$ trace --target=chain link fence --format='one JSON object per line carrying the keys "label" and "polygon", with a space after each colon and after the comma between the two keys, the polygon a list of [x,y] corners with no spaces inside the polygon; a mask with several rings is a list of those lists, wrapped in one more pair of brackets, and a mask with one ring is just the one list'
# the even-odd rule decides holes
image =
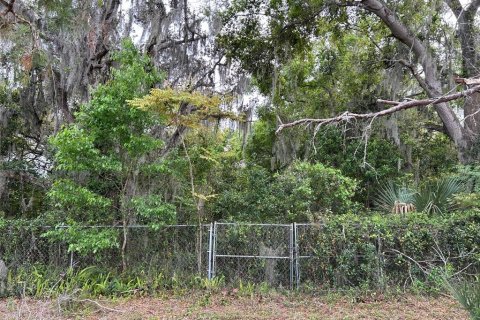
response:
{"label": "chain link fence", "polygon": [[281,224],[247,224],[225,223],[213,223],[211,227],[212,241],[209,250],[212,262],[209,266],[208,277],[221,276],[230,282],[247,281],[258,283],[263,282],[273,286],[292,287],[294,272],[294,248],[293,225]]}
{"label": "chain link fence", "polygon": [[[435,229],[421,230],[412,240],[402,231],[398,231],[398,235],[376,233],[371,230],[358,230],[333,227],[322,224],[270,224],[213,223],[201,225],[171,225],[155,229],[145,226],[129,226],[126,233],[123,228],[95,227],[98,231],[111,230],[118,239],[116,246],[88,254],[79,254],[63,241],[49,239],[43,235],[51,228],[41,227],[5,227],[0,230],[0,256],[11,274],[37,266],[61,272],[69,268],[81,269],[92,266],[118,273],[125,271],[131,274],[161,274],[167,278],[201,277],[210,279],[221,278],[229,285],[240,282],[265,283],[271,286],[287,288],[310,287],[330,289],[365,285],[376,288],[413,283],[414,279],[425,276],[421,268],[433,265],[444,266],[447,262],[457,270],[467,269],[472,273],[478,274],[478,252],[473,252],[476,240],[466,232],[464,237],[474,244],[458,247],[458,235],[444,234]],[[417,244],[417,238],[424,242]]]}
{"label": "chain link fence", "polygon": [[[0,257],[5,263],[8,269],[12,271],[33,266],[46,266],[56,269],[65,269],[71,267],[80,269],[85,267],[94,266],[106,270],[122,270],[124,260],[129,273],[150,271],[163,273],[167,277],[206,273],[208,238],[208,225],[172,225],[154,229],[148,226],[128,226],[126,235],[122,227],[88,227],[82,228],[93,232],[112,231],[117,238],[116,244],[110,248],[100,250],[87,254],[80,254],[73,249],[69,251],[69,244],[64,241],[56,240],[46,237],[45,233],[52,229],[48,227],[31,227],[27,228],[17,227],[8,227],[3,230],[0,245]],[[121,248],[125,241],[125,249]]]}

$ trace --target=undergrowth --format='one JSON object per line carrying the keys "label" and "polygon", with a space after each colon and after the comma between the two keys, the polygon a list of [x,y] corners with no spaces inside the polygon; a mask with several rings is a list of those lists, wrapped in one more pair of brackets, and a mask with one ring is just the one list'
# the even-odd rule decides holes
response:
{"label": "undergrowth", "polygon": [[433,273],[423,281],[417,279],[407,288],[392,286],[382,290],[372,289],[367,281],[364,285],[342,289],[325,287],[306,283],[295,290],[279,287],[275,288],[264,282],[258,283],[239,280],[234,283],[226,283],[225,277],[221,276],[210,279],[200,276],[176,274],[168,276],[161,272],[148,272],[142,271],[127,273],[116,273],[93,266],[80,269],[69,268],[64,272],[40,265],[35,265],[27,268],[21,268],[8,273],[6,295],[21,297],[30,296],[38,298],[54,298],[62,295],[74,293],[83,297],[113,297],[148,296],[157,296],[166,292],[181,295],[194,290],[200,290],[207,294],[226,292],[243,297],[252,297],[257,294],[265,295],[274,292],[285,294],[336,295],[349,296],[354,300],[358,297],[363,298],[402,294],[407,292],[411,294],[435,296],[445,291],[442,275]]}

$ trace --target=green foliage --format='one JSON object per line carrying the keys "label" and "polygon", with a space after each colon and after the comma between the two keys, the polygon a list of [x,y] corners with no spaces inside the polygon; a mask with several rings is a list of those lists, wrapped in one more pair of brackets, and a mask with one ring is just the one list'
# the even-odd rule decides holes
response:
{"label": "green foliage", "polygon": [[480,192],[480,165],[476,164],[465,166],[458,165],[457,169],[457,174],[456,176],[458,180],[462,181],[465,185],[467,192],[478,193]]}
{"label": "green foliage", "polygon": [[247,159],[251,162],[259,165],[267,169],[272,168],[272,160],[274,148],[274,145],[276,138],[275,132],[276,128],[276,122],[274,113],[265,107],[258,109],[258,115],[259,119],[252,124],[252,131],[248,138],[245,148],[245,154]]}
{"label": "green foliage", "polygon": [[57,169],[60,170],[76,171],[89,170],[100,170],[105,169],[105,157],[102,160],[102,155],[100,154],[100,150],[96,149],[94,143],[95,139],[93,134],[89,133],[75,125],[66,127],[50,140],[51,144],[56,148],[55,158],[57,163]]}
{"label": "green foliage", "polygon": [[480,281],[476,279],[472,281],[467,279],[459,280],[446,280],[446,286],[454,296],[457,301],[462,305],[464,309],[468,311],[472,320],[476,320],[480,319]]}
{"label": "green foliage", "polygon": [[[429,216],[419,213],[411,213],[407,215],[369,215],[363,216],[351,214],[345,215],[331,215],[324,218],[318,230],[308,235],[316,240],[312,246],[316,261],[302,265],[302,274],[316,274],[316,281],[333,288],[358,286],[365,285],[371,288],[378,288],[399,286],[403,287],[408,283],[425,292],[438,292],[442,286],[442,278],[440,274],[426,274],[415,261],[431,261],[432,266],[420,263],[425,268],[444,267],[438,255],[439,251],[452,256],[460,256],[459,258],[449,260],[450,267],[454,270],[461,270],[469,265],[472,273],[478,271],[480,218],[480,212],[473,211],[465,213],[457,213],[450,216]],[[462,256],[466,252],[473,252],[472,256]]]}
{"label": "green foliage", "polygon": [[[455,209],[455,196],[459,193],[464,190],[464,183],[458,179],[453,177],[448,177],[428,182],[421,187],[418,191],[411,190],[407,188],[398,186],[391,181],[388,181],[379,187],[375,199],[375,203],[378,208],[386,212],[391,212],[397,203],[413,204],[418,212],[422,212],[428,214],[444,214]],[[465,201],[467,206],[469,199],[464,196]],[[461,198],[457,198],[457,202],[461,202]]]}
{"label": "green foliage", "polygon": [[119,66],[112,70],[112,77],[107,83],[98,87],[93,94],[90,102],[82,106],[77,114],[77,123],[65,127],[56,135],[50,139],[54,152],[55,168],[57,176],[48,194],[52,209],[46,214],[51,224],[68,225],[68,227],[45,233],[45,236],[54,239],[62,239],[69,244],[69,250],[84,254],[118,246],[118,238],[115,233],[102,231],[96,234],[92,230],[77,227],[81,225],[112,225],[120,223],[127,224],[132,223],[136,217],[142,222],[158,228],[162,224],[174,222],[175,210],[172,205],[164,202],[157,189],[150,188],[150,193],[141,193],[137,191],[142,181],[147,181],[153,167],[162,166],[154,159],[154,154],[160,150],[162,142],[149,134],[152,128],[162,122],[152,114],[129,105],[127,101],[141,96],[163,77],[154,70],[146,56],[141,55],[130,41],[124,41],[122,50],[112,56]]}
{"label": "green foliage", "polygon": [[64,270],[59,270],[40,265],[35,265],[27,267],[22,267],[14,273],[9,271],[7,294],[34,296],[38,298],[57,297],[61,295],[70,295],[74,297],[117,297],[139,295],[156,295],[164,291],[183,293],[188,290],[195,289],[205,290],[209,293],[217,291],[225,285],[225,278],[219,277],[209,280],[198,276],[184,277],[175,274],[169,278],[159,270],[151,270],[147,272],[143,270],[120,274],[113,270],[109,270],[95,266],[89,266],[81,269],[71,268]]}
{"label": "green foliage", "polygon": [[350,212],[356,208],[356,204],[352,199],[357,185],[355,181],[342,175],[338,170],[326,167],[321,164],[311,164],[303,162],[295,162],[283,171],[272,175],[265,169],[259,166],[251,165],[235,173],[234,182],[223,186],[223,191],[214,202],[212,210],[217,217],[247,221],[255,221],[268,222],[303,221],[316,220],[324,213],[341,213]]}
{"label": "green foliage", "polygon": [[[480,211],[455,212],[448,216],[435,215],[430,217],[419,213],[412,213],[408,215],[324,215],[318,227],[304,229],[298,225],[299,237],[305,255],[310,255],[315,258],[301,260],[302,283],[308,284],[309,279],[321,284],[323,289],[362,288],[368,289],[411,288],[422,293],[439,293],[443,279],[441,271],[446,267],[437,255],[442,251],[448,259],[448,270],[461,270],[467,267],[469,273],[478,273],[480,253]],[[186,291],[190,288],[201,288],[212,292],[225,284],[230,278],[219,277],[209,281],[178,270],[158,269],[158,265],[145,261],[124,273],[118,273],[118,262],[113,259],[112,252],[101,254],[105,250],[115,250],[115,242],[106,243],[105,238],[115,239],[115,231],[109,237],[96,237],[94,233],[101,233],[106,230],[119,230],[114,228],[96,228],[91,230],[84,243],[81,239],[82,235],[72,233],[72,250],[86,255],[84,260],[78,260],[79,255],[74,253],[76,261],[87,261],[97,241],[96,267],[60,269],[26,260],[16,268],[9,271],[8,294],[22,294],[24,289],[27,295],[50,296],[75,292],[83,296],[119,296],[135,294],[155,294],[162,290]],[[30,221],[0,219],[0,248],[4,261],[18,260],[19,248],[24,247],[25,238],[40,234],[43,229]],[[220,239],[223,248],[229,250],[223,244],[237,249],[239,245],[251,246],[252,238],[259,230],[240,225]],[[58,244],[40,238],[35,241],[36,247],[32,254],[58,249]],[[68,236],[69,229],[56,228],[51,230],[54,237],[62,242],[64,236]],[[245,295],[249,295],[254,288],[244,278],[242,283]],[[434,271],[426,275],[412,259],[418,262],[426,268],[431,264]],[[264,270],[261,266],[248,271],[256,276]],[[233,263],[231,271],[236,272],[237,268]],[[173,259],[162,255],[161,259]],[[158,231],[152,231],[153,236]],[[228,264],[222,264],[225,269]],[[50,241],[55,240],[49,236]]]}
{"label": "green foliage", "polygon": [[[224,13],[226,26],[219,38],[220,45],[226,48],[227,55],[240,61],[243,67],[253,75],[260,90],[272,96],[272,116],[265,116],[261,111],[259,121],[253,126],[252,145],[247,147],[247,155],[253,155],[252,159],[266,168],[276,169],[284,166],[294,159],[312,159],[341,170],[343,174],[359,181],[356,200],[369,207],[372,202],[371,191],[378,182],[396,178],[406,173],[403,180],[410,180],[412,174],[417,181],[439,176],[451,170],[457,161],[457,152],[447,135],[428,129],[439,126],[432,110],[426,109],[399,113],[391,119],[392,125],[377,118],[368,134],[368,145],[364,146],[367,133],[361,131],[367,124],[346,123],[342,131],[337,129],[308,127],[302,135],[300,129],[283,130],[281,139],[272,134],[279,122],[285,123],[301,118],[322,118],[329,117],[347,110],[359,113],[378,111],[380,106],[375,101],[380,97],[396,97],[407,95],[415,85],[410,79],[407,68],[398,63],[398,57],[404,54],[390,36],[390,31],[378,18],[360,11],[350,12],[344,7],[325,1],[291,1],[282,5],[276,1],[240,1],[234,1]],[[430,2],[424,1],[414,5],[410,2],[397,3],[389,1],[388,5],[404,17],[415,30],[431,30],[427,35],[420,31],[420,38],[431,37],[439,41],[439,30],[444,30],[450,36],[451,28],[442,24],[441,14],[444,10],[437,6],[432,10]],[[420,18],[423,14],[431,18],[429,26]],[[316,133],[316,139],[311,143],[310,137]]]}
{"label": "green foliage", "polygon": [[391,212],[397,202],[405,203],[410,204],[414,203],[415,197],[415,193],[408,189],[404,187],[400,187],[395,184],[391,181],[387,181],[387,182],[380,186],[377,192],[377,194],[374,200],[375,205],[380,209],[386,212]]}
{"label": "green foliage", "polygon": [[456,152],[451,140],[447,136],[440,133],[432,133],[424,128],[431,124],[430,115],[415,110],[410,110],[409,114],[404,116],[404,121],[400,120],[401,139],[406,148],[410,148],[412,153],[410,161],[413,163],[408,164],[408,159],[404,156],[405,165],[413,167],[412,169],[416,171],[417,176],[422,180],[429,179],[435,179],[443,175],[450,174],[455,170],[455,166],[458,161]]}
{"label": "green foliage", "polygon": [[261,167],[253,165],[248,165],[242,170],[236,170],[230,173],[229,178],[219,182],[218,189],[223,191],[211,205],[211,209],[215,220],[225,219],[228,218],[243,221],[266,221],[270,218],[281,220],[284,216],[279,216],[278,212],[276,209],[272,187],[273,179],[271,175],[268,171]]}
{"label": "green foliage", "polygon": [[476,192],[478,193],[458,193],[453,196],[452,202],[452,206],[460,210],[480,209],[480,193]]}
{"label": "green foliage", "polygon": [[200,286],[201,288],[206,290],[210,292],[215,292],[222,288],[225,284],[225,277],[221,276],[219,276],[211,279],[203,278],[199,278]]}
{"label": "green foliage", "polygon": [[355,200],[369,206],[372,200],[372,191],[374,187],[379,181],[396,178],[400,175],[397,168],[398,160],[400,156],[395,146],[390,142],[380,136],[371,136],[367,145],[360,139],[343,135],[338,129],[333,128],[323,130],[318,133],[315,142],[315,150],[310,157],[329,166],[339,169],[346,176],[355,179],[359,182],[359,187],[355,197]]}
{"label": "green foliage", "polygon": [[313,164],[302,162],[295,162],[284,171],[276,176],[277,195],[285,195],[287,203],[289,194],[294,198],[302,198],[310,200],[308,211],[314,214],[334,213],[335,214],[351,212],[355,205],[352,199],[357,187],[356,181],[347,177],[343,176],[339,170],[327,167],[319,163]]}
{"label": "green foliage", "polygon": [[[241,158],[241,146],[239,137],[230,130],[213,129],[206,126],[202,126],[194,129],[185,134],[183,142],[181,146],[172,150],[165,159],[165,164],[168,169],[156,175],[157,179],[168,182],[163,186],[166,197],[170,199],[169,203],[174,204],[177,208],[178,221],[182,223],[198,223],[199,219],[205,222],[209,222],[216,218],[211,210],[211,205],[223,190],[224,186],[232,182],[233,176],[239,163]],[[192,181],[194,189],[192,191]]]}
{"label": "green foliage", "polygon": [[47,177],[43,173],[42,169],[37,162],[25,157],[26,154],[37,157],[35,149],[39,146],[32,143],[31,135],[35,135],[30,130],[30,116],[29,112],[21,107],[22,93],[18,88],[12,89],[8,83],[0,80],[0,204],[0,211],[4,213],[6,217],[29,218],[35,218],[44,208],[45,189],[44,186],[47,182]]}
{"label": "green foliage", "polygon": [[131,42],[125,41],[123,50],[114,55],[114,59],[119,63],[119,67],[112,70],[112,79],[105,84],[100,86],[96,89],[90,102],[82,106],[80,111],[77,115],[77,124],[94,139],[95,147],[108,156],[115,156],[124,161],[121,157],[126,151],[133,156],[138,153],[145,154],[160,147],[161,142],[148,136],[147,129],[159,121],[146,112],[129,106],[127,100],[141,96],[152,86],[162,78],[161,74],[155,71],[151,65],[148,57],[140,55]]}
{"label": "green foliage", "polygon": [[75,15],[78,11],[72,0],[40,0],[36,2],[40,10],[44,10],[49,17],[50,18],[46,20],[50,28],[61,29],[67,29],[71,26],[73,21],[78,21],[78,16],[75,20]]}
{"label": "green foliage", "polygon": [[[187,124],[191,126],[202,120],[212,117],[220,117],[230,115],[230,113],[222,112],[220,108],[221,101],[217,96],[209,97],[198,92],[193,93],[166,88],[167,89],[152,89],[149,94],[141,98],[137,98],[128,102],[133,106],[139,109],[153,111],[158,114],[168,123],[176,120],[178,124]],[[191,114],[178,115],[178,111],[183,103],[197,107],[195,112]]]}
{"label": "green foliage", "polygon": [[[262,107],[259,120],[254,124],[252,133],[248,141],[245,152],[248,160],[267,169],[281,167],[287,165],[289,160],[302,157],[312,162],[319,162],[327,166],[340,170],[343,175],[356,180],[358,184],[354,198],[358,202],[369,206],[372,200],[374,187],[380,181],[395,178],[401,175],[397,168],[400,155],[394,145],[380,136],[373,135],[369,139],[367,146],[364,145],[363,139],[345,134],[337,128],[320,128],[313,141],[307,137],[308,133],[299,134],[298,130],[289,130],[288,135],[283,136],[279,142],[275,134],[276,126],[276,118],[273,111]],[[299,150],[292,150],[290,155],[286,155],[287,164],[278,163],[274,164],[275,159],[279,158],[277,145],[297,145]]]}
{"label": "green foliage", "polygon": [[68,252],[74,252],[84,256],[91,254],[95,254],[106,249],[117,248],[119,247],[118,236],[119,238],[119,230],[100,228],[92,228],[73,225],[75,224],[71,224],[67,227],[60,226],[52,230],[50,230],[42,234],[42,236],[47,238],[53,242],[58,241],[68,243]]}
{"label": "green foliage", "polygon": [[[31,50],[32,31],[27,24],[5,25],[0,32],[8,33],[9,46],[2,55],[2,62],[19,61],[11,73],[22,78],[11,84],[8,76],[0,85],[0,170],[7,173],[0,214],[0,228],[16,228],[15,222],[2,217],[34,216],[43,211],[41,223],[56,226],[40,232],[53,243],[65,242],[71,254],[82,258],[127,248],[128,228],[121,229],[85,228],[98,225],[119,227],[134,224],[146,224],[156,231],[166,224],[228,220],[258,222],[285,222],[317,221],[325,223],[312,250],[318,260],[305,267],[333,287],[398,285],[409,281],[422,290],[436,290],[440,277],[435,271],[426,278],[405,255],[424,261],[433,258],[438,238],[446,251],[471,252],[478,263],[478,211],[480,200],[479,168],[477,164],[460,168],[456,179],[443,179],[457,163],[454,145],[444,134],[437,132],[439,123],[431,107],[403,112],[385,121],[376,118],[365,132],[362,124],[350,122],[341,127],[311,127],[285,130],[280,137],[274,134],[278,124],[301,118],[324,118],[348,110],[354,112],[372,112],[380,110],[376,99],[406,97],[419,89],[410,77],[410,70],[398,62],[406,56],[382,21],[373,15],[321,0],[233,0],[222,16],[224,24],[217,41],[228,59],[234,59],[253,76],[253,84],[271,98],[268,105],[256,110],[258,117],[249,136],[240,136],[237,131],[211,128],[211,120],[242,118],[226,110],[220,96],[158,87],[165,76],[156,71],[148,56],[140,54],[131,41],[123,41],[122,50],[103,57],[98,36],[86,22],[93,12],[92,2],[65,0],[38,0],[30,5],[43,19],[39,37]],[[81,287],[95,295],[116,294],[130,290],[154,290],[160,287],[184,289],[192,284],[211,290],[224,283],[223,279],[183,281],[182,275],[116,275],[107,270],[68,270],[68,277],[55,284],[47,267],[24,268],[29,293],[39,295],[50,285],[71,289]],[[44,107],[50,103],[44,79],[51,80],[56,97],[58,85],[73,79],[89,80],[103,74],[93,64],[111,60],[110,79],[96,88],[87,102],[76,109],[75,122],[66,125],[49,139],[51,150],[43,152],[47,129],[32,122],[51,124],[52,110]],[[443,25],[441,2],[386,1],[402,21],[408,21],[409,27],[441,62],[452,57],[443,48],[456,48],[451,27]],[[82,40],[94,63],[78,78],[70,62],[58,61],[59,69],[49,65],[50,58],[59,56],[47,50],[49,34],[59,33],[72,40],[72,20],[91,31]],[[380,181],[393,180],[406,185],[426,181],[417,192],[389,182],[381,186],[374,203],[382,210],[390,212],[396,201],[414,204],[419,212],[404,217],[359,215],[360,203],[370,208],[373,188]],[[232,241],[249,242],[248,233],[242,228],[229,236]],[[43,158],[54,161],[53,173],[32,163]],[[168,137],[172,128],[180,128],[166,149],[159,137]],[[69,108],[75,95],[68,85],[63,88]],[[250,296],[254,284],[240,282],[240,291]],[[451,65],[445,73],[449,75],[460,61],[444,61]],[[11,243],[13,247],[20,245],[27,232]],[[467,257],[456,262],[461,268],[467,266]],[[480,143],[474,142],[471,152],[473,159]],[[63,48],[68,53],[82,48],[73,46]],[[11,249],[5,256],[11,259],[17,253]],[[43,210],[45,193],[49,210]],[[33,200],[28,209],[25,203],[29,196]],[[384,253],[381,246],[397,250]]]}
{"label": "green foliage", "polygon": [[55,223],[55,217],[63,215],[67,219],[63,222],[72,222],[77,221],[87,225],[99,223],[108,221],[112,218],[110,214],[112,204],[111,200],[98,194],[87,188],[79,185],[72,181],[67,179],[59,179],[54,182],[52,187],[47,194],[51,202],[52,211],[50,212],[51,218],[51,222]]}
{"label": "green foliage", "polygon": [[432,183],[423,186],[415,196],[414,203],[418,211],[424,212],[428,214],[439,214],[446,213],[453,208],[453,196],[463,190],[464,186],[458,179],[452,178],[444,178]]}
{"label": "green foliage", "polygon": [[139,218],[138,223],[141,224],[149,224],[153,228],[157,230],[162,226],[168,224],[173,224],[176,219],[176,209],[174,205],[170,203],[165,202],[160,196],[156,195],[150,195],[148,196],[139,196],[135,197],[131,200],[131,204],[136,213],[137,217]]}
{"label": "green foliage", "polygon": [[240,279],[238,286],[238,295],[240,296],[253,298],[253,297],[255,293],[255,284],[251,282],[247,282],[245,283],[241,280]]}

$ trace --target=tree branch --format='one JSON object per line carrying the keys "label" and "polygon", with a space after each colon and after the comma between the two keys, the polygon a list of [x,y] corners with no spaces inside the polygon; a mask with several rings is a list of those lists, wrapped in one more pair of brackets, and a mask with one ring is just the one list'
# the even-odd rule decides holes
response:
{"label": "tree branch", "polygon": [[476,13],[476,12],[480,6],[480,0],[473,0],[470,4],[466,9],[468,11],[473,12],[471,13]]}
{"label": "tree branch", "polygon": [[419,84],[422,89],[426,91],[429,96],[431,96],[433,95],[430,88],[425,81],[420,75],[412,64],[407,61],[403,59],[401,59],[400,58],[399,63],[403,65],[410,70],[411,73],[415,78]]}
{"label": "tree branch", "polygon": [[389,105],[393,105],[393,107],[377,112],[358,114],[347,111],[335,117],[319,119],[311,118],[300,119],[292,122],[280,125],[276,130],[276,134],[279,134],[283,129],[300,125],[304,125],[315,124],[319,126],[329,124],[341,122],[347,122],[353,119],[370,119],[389,115],[399,111],[417,107],[421,107],[438,104],[469,96],[477,92],[480,92],[480,84],[464,91],[435,98],[431,98],[419,100],[412,100],[400,102],[385,100],[377,100],[377,102]]}
{"label": "tree branch", "polygon": [[455,15],[457,19],[459,18],[462,13],[464,9],[459,0],[447,0],[444,2],[446,2],[448,6]]}
{"label": "tree branch", "polygon": [[[428,47],[399,18],[393,10],[382,0],[357,0],[353,1],[345,1],[346,4],[359,7],[377,16],[386,26],[392,33],[392,35],[406,46],[414,56],[416,61],[422,65],[424,75],[422,85],[428,88],[427,92],[428,96],[435,100],[438,96],[442,95],[442,83],[438,75],[438,62]],[[456,145],[461,161],[467,161],[464,154],[464,150],[468,149],[468,144],[472,137],[474,132],[467,127],[463,126],[458,117],[446,103],[435,102],[435,109],[440,118],[445,126],[448,135]],[[480,0],[474,0],[474,6]],[[430,100],[429,104],[432,104]]]}

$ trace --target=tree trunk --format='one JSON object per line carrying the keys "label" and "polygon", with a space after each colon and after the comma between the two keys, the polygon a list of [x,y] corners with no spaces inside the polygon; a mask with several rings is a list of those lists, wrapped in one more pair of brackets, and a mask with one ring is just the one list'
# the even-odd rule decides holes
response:
{"label": "tree trunk", "polygon": [[[443,93],[440,79],[437,74],[438,65],[427,47],[401,22],[393,11],[387,7],[383,1],[377,0],[365,0],[355,4],[379,17],[391,31],[394,37],[406,45],[413,53],[418,63],[422,65],[425,77],[420,84],[424,89],[429,97],[440,97]],[[441,103],[434,106],[436,111],[445,126],[447,134],[452,140],[457,148],[459,160],[463,163],[471,161],[468,152],[475,132],[464,129],[460,120],[447,103]]]}
{"label": "tree trunk", "polygon": [[[474,0],[467,7],[463,7],[458,0],[445,0],[457,19],[457,35],[460,40],[462,55],[462,76],[468,78],[476,77],[480,75],[479,68],[479,57],[476,49],[477,45],[477,33],[475,23],[475,18],[480,4],[480,0]],[[470,132],[473,138],[477,138],[480,133],[480,111],[480,93],[476,93],[465,100],[464,108],[465,126]]]}

